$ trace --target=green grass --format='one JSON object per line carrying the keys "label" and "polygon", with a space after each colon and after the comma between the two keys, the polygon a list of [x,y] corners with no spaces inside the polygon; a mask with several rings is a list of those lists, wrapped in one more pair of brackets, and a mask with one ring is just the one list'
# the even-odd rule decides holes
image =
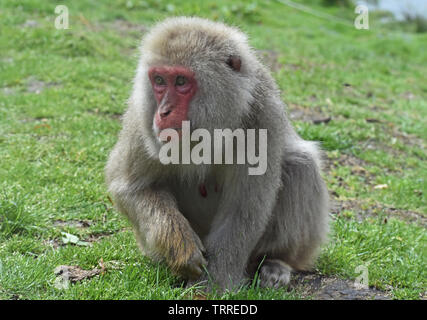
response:
{"label": "green grass", "polygon": [[[316,125],[298,118],[292,122],[305,139],[320,140],[334,166],[324,174],[329,187],[337,202],[357,201],[361,208],[351,207],[334,215],[330,243],[325,246],[316,267],[318,274],[354,280],[356,266],[369,264],[369,284],[399,299],[418,299],[426,294],[426,229],[419,221],[427,217],[426,188],[427,158],[425,148],[427,137],[427,33],[411,33],[394,27],[391,31],[371,17],[371,29],[362,31],[330,20],[325,20],[295,10],[275,1],[164,1],[160,0],[100,2],[74,1],[67,4],[70,14],[70,30],[54,29],[56,1],[27,0],[23,1],[2,1],[0,13],[0,299],[179,299],[191,297],[193,293],[182,288],[182,281],[172,275],[164,266],[153,263],[139,253],[128,223],[113,207],[108,198],[103,178],[103,168],[108,154],[116,140],[120,125],[117,116],[125,109],[136,64],[137,47],[142,33],[140,26],[147,27],[169,15],[197,15],[238,25],[249,34],[252,46],[275,53],[281,66],[273,72],[290,110],[298,109],[333,117],[329,123]],[[56,289],[54,269],[59,265],[77,265],[85,269],[97,267],[102,259],[106,267],[104,274],[73,284],[67,290]],[[305,297],[299,290],[264,290],[252,285],[235,293],[225,294],[224,299],[296,299]],[[354,17],[352,9],[344,6],[322,6],[323,0],[304,1],[314,9],[350,20]],[[90,247],[63,243],[61,232],[67,232],[92,243]],[[30,89],[38,82],[43,85],[39,94]],[[34,27],[24,25],[29,19],[38,22]],[[421,217],[418,222],[406,219],[409,215]],[[354,162],[342,162],[344,156]]]}

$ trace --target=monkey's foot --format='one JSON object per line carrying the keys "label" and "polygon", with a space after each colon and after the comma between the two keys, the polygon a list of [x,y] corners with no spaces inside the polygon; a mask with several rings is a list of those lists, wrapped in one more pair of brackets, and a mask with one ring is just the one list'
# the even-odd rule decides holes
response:
{"label": "monkey's foot", "polygon": [[284,286],[288,284],[290,280],[291,271],[291,267],[287,265],[287,264],[280,260],[274,259],[268,259],[263,262],[259,274],[260,287],[266,287],[273,288],[277,289]]}

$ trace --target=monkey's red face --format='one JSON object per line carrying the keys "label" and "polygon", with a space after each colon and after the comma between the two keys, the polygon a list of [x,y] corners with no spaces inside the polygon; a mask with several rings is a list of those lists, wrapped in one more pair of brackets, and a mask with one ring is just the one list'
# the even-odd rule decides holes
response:
{"label": "monkey's red face", "polygon": [[180,131],[182,127],[182,121],[188,120],[189,105],[193,97],[197,90],[197,83],[194,76],[194,72],[185,67],[179,66],[156,66],[150,68],[148,72],[149,79],[150,79],[157,104],[157,109],[154,118],[154,123],[158,130],[159,135],[161,130],[170,128]]}

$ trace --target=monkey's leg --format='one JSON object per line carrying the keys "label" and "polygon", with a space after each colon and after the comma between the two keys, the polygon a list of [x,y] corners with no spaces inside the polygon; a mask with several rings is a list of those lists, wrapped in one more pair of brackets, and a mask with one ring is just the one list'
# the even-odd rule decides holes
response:
{"label": "monkey's leg", "polygon": [[129,219],[133,224],[136,236],[143,253],[156,260],[164,260],[174,272],[188,279],[193,279],[199,277],[206,262],[203,256],[204,247],[198,236],[192,229],[189,223],[177,208],[176,202],[172,195],[168,192],[163,190],[154,190],[146,189],[135,193],[123,191],[115,195],[115,197],[119,210],[127,215]]}
{"label": "monkey's leg", "polygon": [[208,275],[204,275],[201,280],[213,280],[207,285],[219,286],[219,290],[232,289],[242,284],[246,279],[246,265],[250,255],[263,234],[268,221],[273,211],[277,192],[280,185],[280,175],[274,175],[273,172],[280,172],[279,168],[274,168],[263,175],[255,176],[248,176],[246,166],[236,166],[231,170],[237,170],[227,175],[229,179],[223,187],[223,193],[217,214],[214,219],[210,232],[205,240],[206,254],[208,262]]}
{"label": "monkey's leg", "polygon": [[[254,265],[265,259],[259,270],[261,284],[271,284],[275,287],[279,283],[283,286],[289,279],[289,268],[271,267],[271,260],[281,261],[281,264],[289,266],[296,270],[305,270],[310,268],[328,231],[329,202],[327,189],[320,175],[320,170],[314,155],[307,151],[288,151],[282,166],[282,187],[278,195],[278,199],[272,217],[265,232],[252,255],[250,266],[253,276],[255,270]],[[278,282],[273,282],[277,278],[283,279]]]}

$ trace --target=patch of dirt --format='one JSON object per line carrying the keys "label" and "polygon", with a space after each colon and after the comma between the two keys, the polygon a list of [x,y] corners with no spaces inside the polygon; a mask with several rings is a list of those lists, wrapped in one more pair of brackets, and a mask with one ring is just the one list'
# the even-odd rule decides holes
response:
{"label": "patch of dirt", "polygon": [[[414,211],[396,208],[391,206],[384,205],[378,202],[370,203],[366,200],[354,199],[350,199],[342,201],[333,198],[339,195],[333,193],[331,196],[332,200],[332,214],[339,215],[344,211],[352,211],[360,222],[368,217],[377,217],[380,215],[384,215],[387,217],[393,217],[401,219],[408,222],[414,222],[425,227],[427,226],[427,217]],[[325,172],[329,173],[338,166],[342,166],[350,168],[353,175],[362,176],[366,184],[373,185],[375,184],[375,176],[366,170],[365,167],[369,166],[367,162],[354,156],[346,154],[340,154],[339,158],[326,158],[323,164]],[[338,184],[342,184],[344,183],[343,179],[338,177]],[[394,171],[387,169],[383,169],[391,173]]]}
{"label": "patch of dirt", "polygon": [[[344,167],[351,168],[351,173],[358,176],[363,177],[367,184],[374,184],[375,176],[367,171],[364,167],[369,167],[369,164],[365,161],[354,156],[346,154],[340,153],[339,158],[325,158],[323,162],[323,168],[325,172],[329,173],[336,168],[340,166]],[[343,182],[342,178],[338,177],[339,183]],[[387,171],[390,172],[390,170]]]}
{"label": "patch of dirt", "polygon": [[[291,120],[297,120],[307,122],[312,122],[313,124],[328,123],[333,117],[326,113],[327,106],[318,106],[311,108],[306,107],[290,103],[288,106],[288,115]],[[413,134],[408,134],[400,130],[394,123],[386,122],[376,118],[365,118],[366,122],[374,124],[378,126],[391,137],[400,141],[403,145],[416,146],[422,149],[426,149],[426,145],[424,140]],[[367,139],[369,140],[358,143],[360,149],[382,150],[390,154],[397,156],[401,156],[403,151],[402,151],[384,143],[380,142],[375,139]],[[344,83],[345,90],[351,90],[351,85]],[[316,101],[316,97],[312,95],[311,99],[314,103]],[[377,111],[381,107],[374,106],[373,108]],[[339,116],[334,118],[339,120],[344,118]]]}
{"label": "patch of dirt", "polygon": [[[86,239],[83,239],[88,242],[96,242],[105,237],[111,236],[111,235],[115,233],[116,232],[105,232],[101,233],[93,234],[89,235]],[[118,230],[117,232],[119,232]]]}
{"label": "patch of dirt", "polygon": [[329,277],[309,272],[299,272],[294,274],[291,279],[290,288],[297,287],[298,290],[302,290],[303,296],[311,296],[317,300],[389,300],[391,299],[388,293],[369,287],[358,288],[351,280],[345,280],[333,277]]}
{"label": "patch of dirt", "polygon": [[70,220],[66,221],[62,220],[55,220],[53,223],[54,226],[65,227],[85,228],[90,227],[90,226],[92,223],[91,221],[87,220]]}
{"label": "patch of dirt", "polygon": [[401,93],[403,94],[399,95],[405,99],[409,100],[413,100],[417,97],[411,92],[407,91],[408,92]]}
{"label": "patch of dirt", "polygon": [[3,87],[2,86],[1,91],[4,95],[12,95],[16,94],[17,90],[15,88],[11,87]]}
{"label": "patch of dirt", "polygon": [[[424,149],[426,148],[425,141],[422,139],[413,134],[409,134],[401,131],[394,123],[386,123],[380,122],[380,124],[382,128],[388,135],[399,140],[405,145],[413,146],[417,146]],[[394,152],[400,152],[402,151],[396,150],[388,146],[385,146],[386,148],[394,150]]]}
{"label": "patch of dirt", "polygon": [[39,26],[39,23],[35,20],[27,20],[24,24],[20,25],[24,28],[35,28]]}
{"label": "patch of dirt", "polygon": [[119,34],[123,36],[133,36],[139,38],[150,29],[147,26],[140,24],[133,23],[129,21],[122,19],[117,19],[113,21],[107,22],[96,23],[92,23],[88,20],[82,15],[80,15],[79,18],[82,23],[89,29],[94,32],[105,30],[110,30],[115,31]]}
{"label": "patch of dirt", "polygon": [[425,141],[422,139],[412,134],[407,134],[395,128],[393,130],[393,136],[397,138],[402,141],[402,143],[406,145],[417,146],[425,150],[426,148]]}
{"label": "patch of dirt", "polygon": [[49,119],[50,119],[54,118],[52,117],[46,116],[48,117],[37,117],[25,118],[18,120],[23,123],[36,122],[41,122],[45,123],[49,121]]}
{"label": "patch of dirt", "polygon": [[[338,215],[343,211],[347,210],[355,213],[358,220],[360,221],[370,217],[377,217],[380,215],[399,218],[405,221],[417,223],[422,226],[427,226],[427,217],[414,211],[396,208],[378,203],[370,204],[365,201],[359,200],[348,200],[344,201],[332,200],[333,204],[332,213]],[[363,160],[351,155],[340,153],[338,158],[328,158],[324,159],[323,164],[325,172],[329,173],[339,166],[350,168],[352,174],[363,178],[367,185],[375,186],[375,175],[364,168],[369,167],[369,163]],[[294,104],[290,104],[289,109],[289,117],[293,120],[298,120],[316,123],[326,122],[330,120],[324,113],[321,107],[307,108]],[[423,140],[413,135],[406,134],[400,131],[392,124],[386,124],[376,119],[365,119],[369,122],[381,125],[388,131],[391,136],[401,140],[404,144],[411,145],[416,145],[423,148],[424,144]],[[363,142],[363,149],[380,149],[397,156],[401,155],[401,151],[380,143],[372,139],[367,141]],[[402,173],[399,171],[391,170],[387,168],[383,168],[384,172],[396,174]],[[338,184],[343,185],[345,180],[337,176]],[[337,193],[331,196],[338,197]],[[388,219],[385,218],[385,224]]]}
{"label": "patch of dirt", "polygon": [[141,36],[148,31],[148,27],[140,24],[136,24],[122,19],[118,19],[111,23],[110,22],[110,27],[117,31],[121,34],[126,35],[132,32],[136,32],[140,33]]}
{"label": "patch of dirt", "polygon": [[402,153],[403,152],[390,146],[380,142],[375,139],[368,139],[368,140],[361,142],[357,143],[358,148],[362,150],[381,150],[387,153],[397,157],[401,156]]}
{"label": "patch of dirt", "polygon": [[[288,115],[291,120],[297,120],[307,122],[311,122],[314,124],[327,123],[333,118],[329,115],[326,115],[322,109],[323,108],[319,106],[312,108],[308,108],[297,105],[292,103],[288,105]],[[315,99],[313,96],[310,98]]]}
{"label": "patch of dirt", "polygon": [[128,47],[124,47],[120,48],[120,53],[124,56],[131,57],[135,59],[139,56],[138,48],[139,42],[142,37],[149,29],[147,26],[140,24],[133,23],[122,19],[118,19],[110,22],[99,23],[95,25],[91,25],[90,28],[95,31],[104,30],[108,30],[116,33],[123,37],[136,40]]}
{"label": "patch of dirt", "polygon": [[121,120],[122,116],[122,113],[111,112],[105,111],[101,111],[97,108],[94,109],[88,110],[86,111],[89,112],[89,113],[97,115],[106,116],[116,120]]}
{"label": "patch of dirt", "polygon": [[394,217],[408,222],[415,223],[424,227],[427,227],[427,217],[421,214],[414,211],[401,209],[388,206],[382,204],[377,202],[373,203],[369,203],[366,201],[355,199],[350,200],[340,201],[334,200],[333,207],[331,213],[336,215],[340,215],[343,211],[347,210],[352,212],[355,214],[358,221],[362,221],[369,217],[377,217],[380,215],[385,215],[384,223],[387,223],[387,217]]}
{"label": "patch of dirt", "polygon": [[[367,118],[366,121],[370,123],[373,123],[377,126],[390,137],[390,140],[386,142],[380,141],[376,139],[369,139],[365,141],[358,143],[359,148],[363,149],[372,150],[382,150],[387,153],[399,157],[406,154],[407,152],[393,146],[394,142],[399,141],[402,145],[411,146],[411,147],[415,146],[425,150],[426,146],[425,141],[421,138],[413,134],[409,134],[402,131],[393,123],[389,122],[385,122],[379,119],[373,118]],[[413,155],[423,160],[427,159],[424,155],[424,157],[414,154]]]}
{"label": "patch of dirt", "polygon": [[27,88],[26,91],[30,93],[40,94],[43,90],[50,87],[57,86],[59,85],[59,83],[53,82],[46,82],[38,80],[34,77],[32,76],[26,79],[26,84]]}
{"label": "patch of dirt", "polygon": [[[90,244],[98,241],[104,238],[112,235],[119,232],[125,231],[128,229],[124,228],[120,230],[108,231],[94,234],[90,234],[79,240],[86,242]],[[47,246],[51,246],[55,250],[61,247],[68,245],[61,240],[61,238],[53,238],[55,239],[43,240],[43,244]],[[75,224],[74,227],[81,228],[86,228],[92,224],[91,222],[87,227],[85,221],[72,221],[71,224]],[[66,222],[60,220],[56,220],[56,225],[60,227],[72,226]]]}
{"label": "patch of dirt", "polygon": [[365,175],[366,171],[363,167],[368,166],[367,162],[354,156],[346,154],[341,153],[338,158],[332,158],[334,159],[329,158],[325,159],[324,164],[324,169],[328,172],[329,172],[333,169],[339,165],[340,166],[350,167],[353,168],[352,173],[357,174],[361,174]]}

